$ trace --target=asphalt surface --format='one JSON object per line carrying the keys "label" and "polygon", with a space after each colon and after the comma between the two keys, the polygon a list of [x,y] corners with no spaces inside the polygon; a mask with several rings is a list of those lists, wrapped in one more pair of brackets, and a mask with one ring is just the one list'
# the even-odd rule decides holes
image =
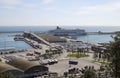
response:
{"label": "asphalt surface", "polygon": [[[81,71],[81,68],[84,68],[86,66],[94,66],[95,69],[99,69],[100,65],[92,62],[92,61],[85,59],[79,58],[81,59],[75,59],[77,58],[71,59],[68,58],[64,59],[66,58],[63,59],[58,61],[58,63],[51,65],[47,65],[48,68],[49,66],[49,71],[52,72],[57,72],[59,76],[62,76],[64,73],[65,72],[69,70],[70,69],[76,67],[74,68],[79,68]],[[76,65],[71,65],[71,66],[70,68],[69,61],[69,60],[76,61],[78,61],[78,64]]]}

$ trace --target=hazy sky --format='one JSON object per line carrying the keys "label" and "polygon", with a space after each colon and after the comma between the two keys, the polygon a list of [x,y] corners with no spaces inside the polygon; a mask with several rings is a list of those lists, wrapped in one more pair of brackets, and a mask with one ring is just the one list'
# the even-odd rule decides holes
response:
{"label": "hazy sky", "polygon": [[120,0],[0,0],[0,26],[7,26],[12,25],[19,26],[24,25],[22,26],[31,25],[68,25],[87,25],[112,26],[120,26]]}

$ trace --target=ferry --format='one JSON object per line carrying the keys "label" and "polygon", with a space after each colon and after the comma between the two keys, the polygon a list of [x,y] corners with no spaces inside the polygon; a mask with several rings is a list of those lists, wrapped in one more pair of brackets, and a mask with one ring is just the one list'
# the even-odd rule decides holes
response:
{"label": "ferry", "polygon": [[51,30],[46,33],[46,34],[56,36],[76,36],[84,35],[88,34],[84,31],[86,30],[80,29],[63,29],[58,26],[57,27],[55,30]]}

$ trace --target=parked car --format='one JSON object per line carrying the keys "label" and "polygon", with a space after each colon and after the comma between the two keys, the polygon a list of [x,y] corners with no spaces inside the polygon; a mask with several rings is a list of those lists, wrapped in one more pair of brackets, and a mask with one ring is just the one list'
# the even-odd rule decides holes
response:
{"label": "parked car", "polygon": [[35,54],[31,53],[27,53],[26,56],[33,56]]}
{"label": "parked car", "polygon": [[54,59],[54,63],[58,63],[58,60],[56,59]]}
{"label": "parked car", "polygon": [[52,60],[48,60],[48,64],[51,65],[59,62],[58,61],[57,59],[50,59]]}

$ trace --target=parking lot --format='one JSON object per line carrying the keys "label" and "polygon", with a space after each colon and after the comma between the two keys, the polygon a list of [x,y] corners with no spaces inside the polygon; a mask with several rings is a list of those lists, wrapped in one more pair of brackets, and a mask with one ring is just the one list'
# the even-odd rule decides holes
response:
{"label": "parking lot", "polygon": [[82,67],[83,68],[86,66],[94,66],[95,69],[99,69],[100,67],[100,65],[99,64],[91,63],[93,62],[88,60],[82,59],[72,59],[70,60],[77,61],[78,61],[78,64],[76,65],[71,65],[70,67],[69,62],[70,59],[69,59],[65,58],[67,59],[63,59],[59,61],[57,61],[59,62],[51,65],[47,65],[48,68],[49,66],[49,71],[52,72],[57,72],[59,76],[62,76],[64,72],[65,72],[72,68],[79,68],[80,71]]}

